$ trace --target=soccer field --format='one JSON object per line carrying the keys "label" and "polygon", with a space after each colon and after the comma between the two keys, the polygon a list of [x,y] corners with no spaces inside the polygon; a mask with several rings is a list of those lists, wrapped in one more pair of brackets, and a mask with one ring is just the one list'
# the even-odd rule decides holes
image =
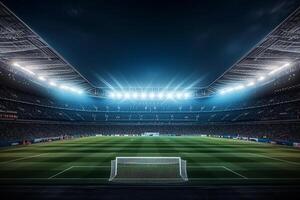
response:
{"label": "soccer field", "polygon": [[0,150],[0,179],[1,183],[23,184],[27,183],[66,184],[114,184],[108,181],[110,174],[110,161],[114,159],[118,156],[144,156],[173,157],[178,156],[187,161],[187,172],[189,180],[186,184],[237,184],[291,183],[300,182],[300,150],[288,147],[283,147],[275,145],[215,138],[201,137],[90,137],[73,140],[62,141],[19,147],[5,148]]}

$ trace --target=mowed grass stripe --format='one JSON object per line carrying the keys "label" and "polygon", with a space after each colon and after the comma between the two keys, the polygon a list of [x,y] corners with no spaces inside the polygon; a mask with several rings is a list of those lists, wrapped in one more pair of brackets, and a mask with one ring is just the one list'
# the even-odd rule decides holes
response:
{"label": "mowed grass stripe", "polygon": [[[0,150],[0,160],[4,162],[13,160],[5,165],[0,165],[0,179],[7,178],[48,178],[72,166],[110,166],[110,161],[117,156],[180,156],[187,161],[189,178],[201,179],[202,178],[208,179],[243,178],[236,175],[239,174],[250,179],[258,178],[273,179],[277,179],[300,178],[300,168],[296,165],[300,160],[300,151],[296,149],[267,144],[260,144],[252,142],[236,141],[225,139],[198,137],[92,137],[66,141],[62,141],[50,143],[31,145],[27,147],[11,148]],[[109,169],[98,167],[85,167],[68,170],[55,177],[60,178],[68,177],[72,183],[71,178],[87,178],[100,177],[104,179],[109,177]],[[238,174],[233,173],[228,170],[218,170],[211,168],[204,170],[200,167],[206,165],[223,166]],[[200,166],[198,170],[188,166]],[[43,155],[25,159],[27,156]]]}

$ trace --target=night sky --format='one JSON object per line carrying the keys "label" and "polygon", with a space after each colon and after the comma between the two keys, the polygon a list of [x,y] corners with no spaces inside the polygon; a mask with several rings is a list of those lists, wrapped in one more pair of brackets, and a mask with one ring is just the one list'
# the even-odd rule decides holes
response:
{"label": "night sky", "polygon": [[193,86],[206,86],[220,75],[272,30],[285,18],[300,5],[300,1],[294,0],[209,0],[205,1],[195,0],[150,1],[144,0],[135,1],[123,0],[82,1],[56,0],[3,0],[4,3],[77,69],[96,86],[105,86],[109,84],[117,88],[117,81],[124,87],[175,87],[181,84],[182,87]]}

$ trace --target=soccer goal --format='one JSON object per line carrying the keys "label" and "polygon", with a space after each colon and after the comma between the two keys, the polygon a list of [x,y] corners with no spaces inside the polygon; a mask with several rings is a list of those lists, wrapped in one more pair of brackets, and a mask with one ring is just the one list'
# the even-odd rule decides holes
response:
{"label": "soccer goal", "polygon": [[188,181],[187,173],[186,168],[186,161],[181,159],[180,157],[116,157],[116,159],[111,161],[111,172],[110,176],[109,181],[120,182],[129,182],[133,183],[148,182],[150,183],[155,182],[183,182]]}

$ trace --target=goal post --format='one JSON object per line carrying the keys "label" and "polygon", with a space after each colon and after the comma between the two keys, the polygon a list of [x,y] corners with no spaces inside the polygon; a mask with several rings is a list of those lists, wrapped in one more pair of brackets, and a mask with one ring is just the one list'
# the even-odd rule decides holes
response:
{"label": "goal post", "polygon": [[110,176],[109,181],[118,182],[164,182],[183,182],[188,181],[187,173],[186,168],[186,161],[181,159],[180,157],[116,157],[116,159],[111,161],[111,172]]}

